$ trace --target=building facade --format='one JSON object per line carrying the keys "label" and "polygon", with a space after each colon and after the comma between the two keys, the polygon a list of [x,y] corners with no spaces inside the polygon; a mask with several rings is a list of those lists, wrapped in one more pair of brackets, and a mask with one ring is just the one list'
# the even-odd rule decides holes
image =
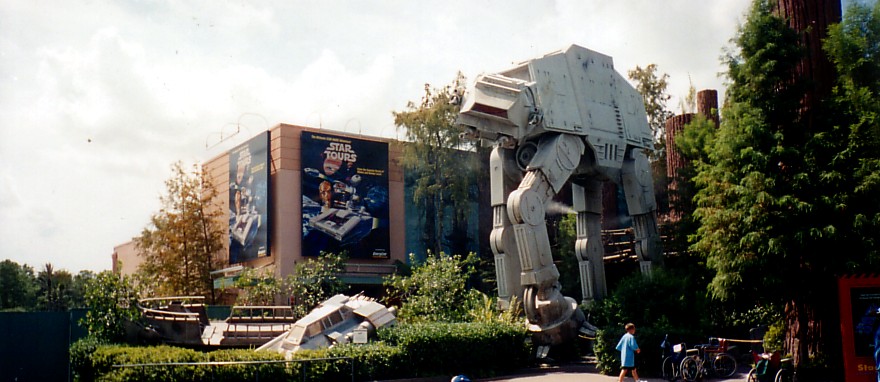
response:
{"label": "building facade", "polygon": [[[233,277],[244,268],[255,268],[282,278],[292,273],[297,263],[316,257],[323,251],[336,253],[345,252],[349,257],[343,277],[348,284],[381,285],[381,278],[395,271],[395,262],[406,262],[404,190],[403,172],[396,160],[400,155],[400,144],[388,140],[284,124],[280,124],[203,164],[218,193],[215,205],[229,212],[223,215],[229,220],[220,223],[229,227],[229,239],[217,258],[219,266],[215,276],[215,289],[230,285]],[[142,261],[133,243],[129,242],[113,248],[114,271],[124,274],[133,274]]]}

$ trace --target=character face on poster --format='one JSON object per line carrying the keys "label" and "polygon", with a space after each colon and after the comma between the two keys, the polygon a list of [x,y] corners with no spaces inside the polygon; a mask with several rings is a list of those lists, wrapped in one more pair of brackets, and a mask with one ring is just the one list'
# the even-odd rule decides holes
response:
{"label": "character face on poster", "polygon": [[302,252],[304,256],[316,256],[323,252],[340,254],[344,252],[351,258],[379,258],[384,259],[389,257],[388,204],[388,144],[309,132],[303,132],[301,140],[302,155],[303,245]]}
{"label": "character face on poster", "polygon": [[229,263],[234,264],[269,255],[267,207],[268,203],[268,159],[269,131],[255,137],[249,141],[235,148],[229,152],[230,187],[229,192]]}

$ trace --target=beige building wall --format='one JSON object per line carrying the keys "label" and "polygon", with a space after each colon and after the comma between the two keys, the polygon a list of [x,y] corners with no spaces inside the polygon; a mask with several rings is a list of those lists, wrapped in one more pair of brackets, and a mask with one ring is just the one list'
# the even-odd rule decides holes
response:
{"label": "beige building wall", "polygon": [[[302,233],[301,157],[301,132],[307,131],[356,139],[389,143],[389,199],[390,259],[351,259],[347,268],[352,274],[380,274],[390,272],[395,261],[406,262],[405,235],[404,184],[403,171],[398,162],[401,155],[401,146],[389,140],[285,124],[281,124],[270,129],[270,167],[269,171],[270,193],[270,255],[241,264],[253,268],[271,268],[277,277],[282,278],[292,273],[296,264],[305,258],[301,255]],[[229,153],[224,153],[204,163],[218,192],[216,204],[225,210],[229,211]],[[223,260],[220,268],[228,267],[228,248],[224,248],[224,252],[217,257]]]}
{"label": "beige building wall", "polygon": [[114,247],[112,258],[113,263],[112,268],[113,272],[117,274],[130,275],[135,273],[143,261],[143,258],[139,255],[134,241],[130,241]]}

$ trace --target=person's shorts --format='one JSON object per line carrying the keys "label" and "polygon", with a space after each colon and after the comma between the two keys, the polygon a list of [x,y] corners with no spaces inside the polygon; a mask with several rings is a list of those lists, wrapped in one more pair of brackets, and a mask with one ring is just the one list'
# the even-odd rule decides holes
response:
{"label": "person's shorts", "polygon": [[621,368],[622,370],[631,371],[637,368],[633,366],[622,366]]}

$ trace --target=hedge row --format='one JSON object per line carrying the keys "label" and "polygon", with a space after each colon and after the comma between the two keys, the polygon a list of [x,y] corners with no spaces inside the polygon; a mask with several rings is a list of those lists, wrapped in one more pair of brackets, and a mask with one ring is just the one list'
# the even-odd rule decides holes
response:
{"label": "hedge row", "polygon": [[464,374],[481,377],[491,376],[518,368],[525,367],[531,352],[526,342],[526,331],[524,325],[494,323],[425,323],[404,325],[380,331],[380,338],[403,349],[405,356],[405,365],[411,369],[407,376],[420,377],[439,375],[451,375]]}
{"label": "hedge row", "polygon": [[[489,376],[525,366],[530,352],[526,344],[526,332],[522,326],[496,323],[427,323],[399,326],[379,331],[379,341],[365,345],[344,345],[326,349],[297,352],[294,360],[312,360],[307,362],[253,364],[245,365],[198,365],[148,366],[117,368],[112,365],[154,364],[241,361],[284,361],[283,355],[271,352],[256,352],[252,350],[222,350],[206,352],[168,346],[138,347],[119,345],[100,345],[88,340],[76,343],[71,349],[71,365],[78,381],[128,381],[276,381],[305,380],[309,381],[350,380],[353,369],[356,380],[369,380],[461,374],[476,376]],[[343,360],[320,360],[340,357],[347,358]]]}

